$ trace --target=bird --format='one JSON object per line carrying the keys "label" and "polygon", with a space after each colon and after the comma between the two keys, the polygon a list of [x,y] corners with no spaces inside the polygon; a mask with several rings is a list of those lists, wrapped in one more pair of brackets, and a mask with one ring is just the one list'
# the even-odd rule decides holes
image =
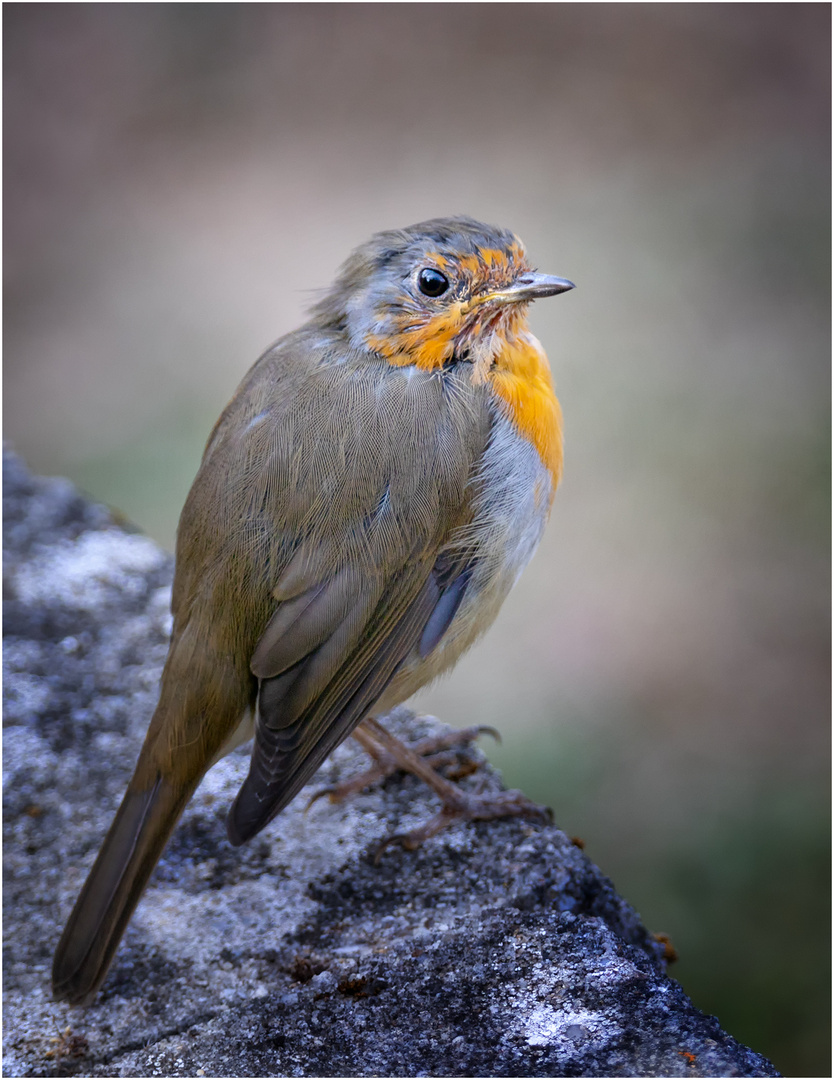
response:
{"label": "bird", "polygon": [[435,786],[445,803],[439,820],[409,839],[413,846],[453,819],[525,814],[534,805],[512,791],[488,798],[464,795],[385,729],[378,719],[450,667],[487,628],[539,543],[563,469],[562,416],[545,352],[527,325],[529,303],[573,289],[573,282],[536,271],[515,233],[459,215],[377,233],[351,254],[301,327],[278,340],[249,370],[212,431],[178,525],[171,607],[174,623],[157,704],[130,783],[57,945],[52,972],[53,996],[73,1004],[89,1004],[102,984],[131,915],[187,801],[209,768],[232,749],[253,738],[249,772],[227,815],[228,839],[238,846],[257,834],[294,798],[334,748],[355,731],[366,748],[393,755]]}

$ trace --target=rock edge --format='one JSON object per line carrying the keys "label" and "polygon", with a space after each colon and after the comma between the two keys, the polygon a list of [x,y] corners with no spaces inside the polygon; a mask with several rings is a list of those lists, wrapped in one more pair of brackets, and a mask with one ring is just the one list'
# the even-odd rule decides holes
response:
{"label": "rock edge", "polygon": [[[63,480],[34,477],[10,451],[4,452],[4,1029],[5,1076],[462,1076],[777,1076],[773,1065],[723,1032],[716,1020],[699,1012],[664,970],[661,948],[599,870],[556,827],[509,821],[456,827],[412,853],[391,847],[375,862],[377,847],[386,836],[424,821],[435,809],[432,795],[413,778],[395,778],[338,806],[321,799],[305,814],[308,794],[362,768],[363,758],[350,740],[335,752],[307,790],[262,834],[242,850],[227,845],[223,818],[248,765],[245,752],[234,753],[212,770],[189,805],[137,911],[101,993],[88,1010],[52,1003],[48,985],[52,950],[128,779],[153,706],[167,646],[172,559]],[[400,709],[390,719],[390,727],[412,739],[439,728],[437,722]],[[463,783],[501,784],[488,767]]]}

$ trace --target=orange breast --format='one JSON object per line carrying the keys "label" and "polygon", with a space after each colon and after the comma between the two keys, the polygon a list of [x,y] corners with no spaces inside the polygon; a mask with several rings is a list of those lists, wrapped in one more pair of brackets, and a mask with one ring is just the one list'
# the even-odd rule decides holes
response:
{"label": "orange breast", "polygon": [[547,358],[538,340],[529,331],[523,330],[512,337],[505,339],[488,376],[491,387],[507,408],[510,417],[519,433],[534,445],[552,477],[551,501],[561,477],[563,457],[562,412],[554,391]]}

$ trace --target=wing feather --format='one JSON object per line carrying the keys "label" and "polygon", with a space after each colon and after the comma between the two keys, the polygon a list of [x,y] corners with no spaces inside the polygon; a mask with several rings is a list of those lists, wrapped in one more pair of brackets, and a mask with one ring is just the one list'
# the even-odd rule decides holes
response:
{"label": "wing feather", "polygon": [[[410,651],[415,647],[441,593],[428,561],[405,570],[372,614],[356,647],[344,659],[317,697],[299,711],[293,708],[294,687],[288,692],[263,679],[260,685],[257,728],[250,771],[231,809],[226,827],[232,844],[240,845],[264,827],[297,793],[330,752],[340,743],[370,710]],[[314,664],[317,657],[315,652],[306,663]]]}

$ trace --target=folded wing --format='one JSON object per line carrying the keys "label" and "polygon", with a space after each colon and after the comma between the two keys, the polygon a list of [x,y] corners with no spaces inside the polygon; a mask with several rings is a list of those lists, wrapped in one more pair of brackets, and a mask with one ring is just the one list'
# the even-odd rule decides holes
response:
{"label": "folded wing", "polygon": [[250,771],[231,809],[226,826],[232,844],[242,844],[266,825],[298,792],[324,760],[372,708],[404,660],[416,648],[425,657],[440,640],[462,600],[471,570],[465,556],[415,556],[385,581],[349,567],[280,604],[254,652],[251,667],[259,682],[256,736]]}

